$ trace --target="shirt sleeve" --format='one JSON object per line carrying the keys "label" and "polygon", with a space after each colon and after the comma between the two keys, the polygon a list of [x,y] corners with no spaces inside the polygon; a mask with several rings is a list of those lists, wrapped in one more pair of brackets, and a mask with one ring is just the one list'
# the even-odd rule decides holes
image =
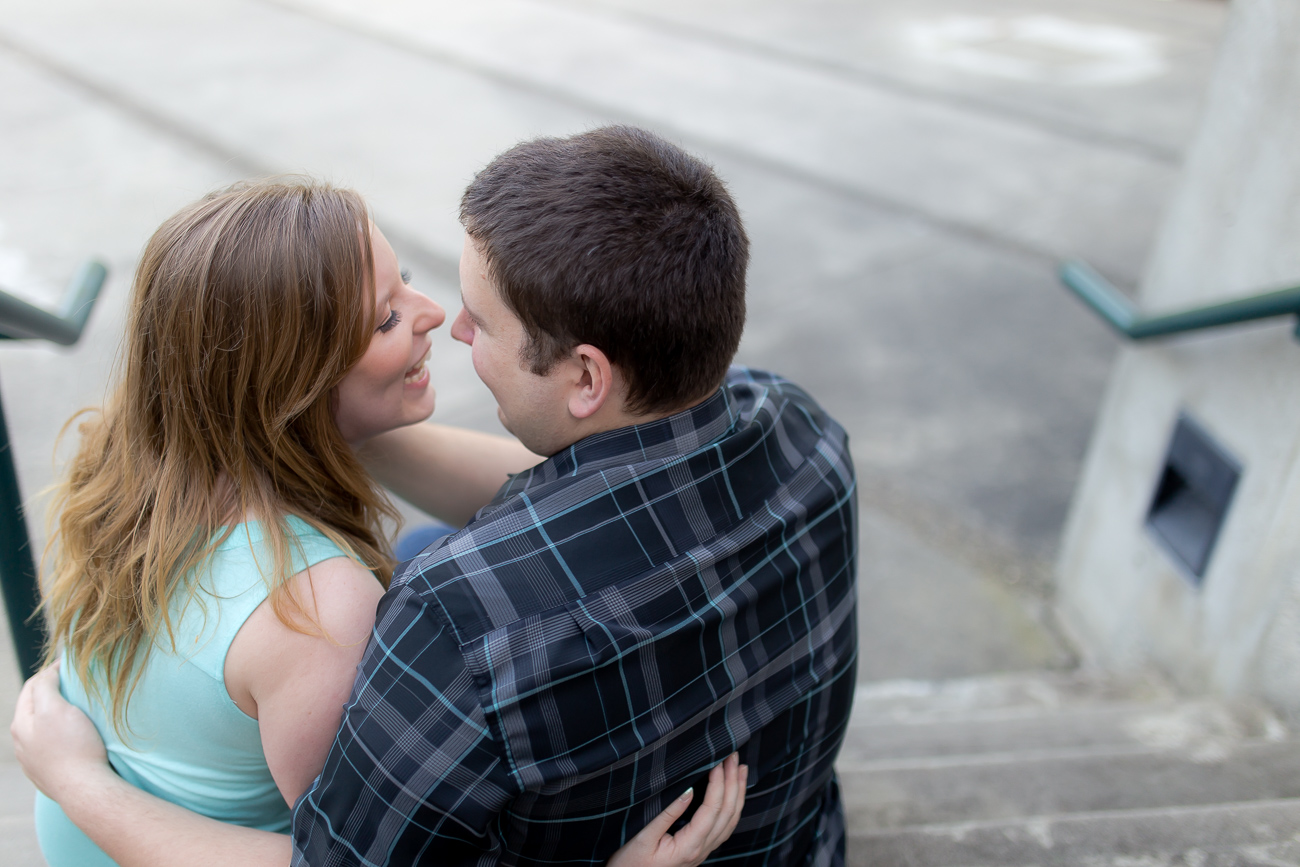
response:
{"label": "shirt sleeve", "polygon": [[519,791],[488,728],[477,692],[454,636],[428,604],[407,585],[390,591],[379,606],[378,619],[341,725],[320,776],[295,806],[293,821],[294,865],[321,867],[340,865],[494,865],[503,852],[497,828],[499,815]]}

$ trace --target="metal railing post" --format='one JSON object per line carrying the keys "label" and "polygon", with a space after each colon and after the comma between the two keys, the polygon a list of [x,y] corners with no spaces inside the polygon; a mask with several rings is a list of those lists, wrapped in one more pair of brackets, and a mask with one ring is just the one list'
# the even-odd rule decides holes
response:
{"label": "metal railing post", "polygon": [[[18,661],[25,679],[38,671],[46,639],[45,623],[39,612],[40,598],[37,573],[26,522],[7,424],[0,402],[0,585]],[[0,339],[42,339],[68,346],[79,340],[107,275],[105,265],[90,260],[80,268],[65,292],[59,315],[53,314],[0,290]]]}
{"label": "metal railing post", "polygon": [[11,633],[23,678],[29,677],[39,669],[46,636],[43,619],[38,612],[40,598],[35,565],[25,521],[25,516],[2,401],[0,401],[0,580]]}

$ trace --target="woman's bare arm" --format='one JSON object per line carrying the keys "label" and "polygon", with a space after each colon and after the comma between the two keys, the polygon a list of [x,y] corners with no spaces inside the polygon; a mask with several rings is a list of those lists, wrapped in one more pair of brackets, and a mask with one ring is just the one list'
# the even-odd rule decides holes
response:
{"label": "woman's bare arm", "polygon": [[[11,730],[17,758],[36,787],[61,805],[67,815],[121,867],[168,867],[178,863],[193,867],[223,867],[232,863],[251,867],[284,867],[292,858],[290,837],[228,824],[207,818],[148,794],[119,778],[108,765],[104,745],[89,718],[59,694],[57,667],[30,678],[21,691]],[[747,772],[733,756],[712,771],[705,800],[687,827],[673,836],[666,831],[690,802],[680,797],[609,860],[612,867],[695,867],[733,831],[742,809]]]}
{"label": "woman's bare arm", "polygon": [[229,648],[224,667],[225,684],[232,699],[246,714],[257,719],[263,752],[272,775],[287,804],[293,805],[320,772],[334,739],[373,625],[383,588],[371,573],[351,559],[339,556],[318,563],[291,578],[288,587],[310,619],[303,619],[298,632],[279,620],[269,600],[263,602],[240,628]]}
{"label": "woman's bare arm", "polygon": [[169,867],[176,864],[210,867],[239,864],[251,867],[285,867],[291,859],[291,843],[288,836],[223,823],[197,814],[146,793],[123,780],[108,765],[104,745],[87,716],[60,696],[57,667],[45,670],[28,680],[20,694],[11,730],[17,758],[39,790],[60,804],[67,816],[121,867]]}
{"label": "woman's bare arm", "polygon": [[533,467],[543,459],[527,450],[515,439],[437,424],[424,423],[396,429],[369,440],[358,453],[364,465],[382,484],[420,509],[454,526],[464,526],[482,506],[487,504],[511,474]]}

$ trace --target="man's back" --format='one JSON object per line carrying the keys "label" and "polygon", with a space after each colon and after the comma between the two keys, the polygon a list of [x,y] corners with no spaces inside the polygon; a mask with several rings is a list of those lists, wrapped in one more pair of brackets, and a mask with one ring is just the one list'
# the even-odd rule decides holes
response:
{"label": "man's back", "polygon": [[712,765],[736,749],[752,770],[745,812],[734,836],[713,855],[734,864],[830,864],[843,858],[843,818],[832,768],[852,701],[855,655],[856,490],[844,432],[800,389],[766,374],[736,369],[720,392],[684,414],[587,438],[512,481],[466,530],[410,564],[381,605],[378,625],[343,726],[318,785],[299,803],[295,818],[296,858],[311,863],[599,863]]}

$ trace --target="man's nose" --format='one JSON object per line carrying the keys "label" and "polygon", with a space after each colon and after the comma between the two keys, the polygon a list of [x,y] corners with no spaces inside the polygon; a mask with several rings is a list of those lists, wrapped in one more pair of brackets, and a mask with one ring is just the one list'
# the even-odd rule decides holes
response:
{"label": "man's nose", "polygon": [[466,311],[463,307],[451,326],[451,335],[454,339],[469,345],[473,345],[473,328]]}

